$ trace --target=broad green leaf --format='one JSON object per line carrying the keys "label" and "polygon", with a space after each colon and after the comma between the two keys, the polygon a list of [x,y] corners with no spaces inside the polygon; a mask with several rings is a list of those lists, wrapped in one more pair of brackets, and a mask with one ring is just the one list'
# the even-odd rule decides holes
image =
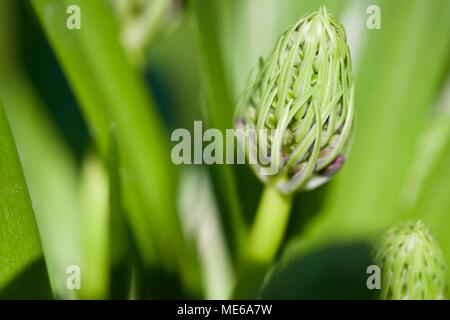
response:
{"label": "broad green leaf", "polygon": [[[427,186],[423,193],[420,196],[419,201],[413,212],[413,217],[422,220],[429,225],[433,233],[444,252],[448,267],[450,264],[450,238],[448,232],[450,228],[450,201],[448,191],[448,183],[450,180],[450,172],[449,168],[450,158],[450,143],[447,143],[444,153],[428,179],[429,181]],[[450,271],[448,276],[449,286],[450,284]]]}
{"label": "broad green leaf", "polygon": [[6,112],[10,121],[22,162],[26,180],[28,185],[40,232],[46,261],[53,290],[56,296],[62,298],[76,298],[76,290],[69,290],[66,285],[67,273],[67,268],[72,265],[80,265],[78,207],[77,171],[75,161],[59,136],[27,78],[17,68],[14,74],[9,75],[6,82],[0,85],[1,95],[4,99]]}
{"label": "broad green leaf", "polygon": [[[123,188],[125,205],[129,208],[129,219],[136,236],[140,251],[147,264],[161,263],[171,270],[184,270],[182,265],[190,262],[184,254],[182,239],[173,199],[174,171],[169,157],[168,140],[150,97],[138,72],[129,65],[118,40],[118,34],[111,12],[104,1],[77,0],[73,1],[57,0],[31,0],[33,5],[52,46],[62,66],[88,122],[93,136],[102,153],[106,158],[110,123],[115,123],[117,127],[118,147],[123,159],[122,173],[125,187]],[[66,26],[66,19],[70,16],[65,12],[70,5],[77,5],[81,12],[81,30],[69,30]]]}
{"label": "broad green leaf", "polygon": [[441,162],[445,157],[448,150],[448,145],[450,141],[450,78],[449,78],[434,106],[428,114],[420,136],[416,144],[416,151],[410,166],[403,190],[401,201],[401,208],[405,215],[409,214],[423,204],[423,200],[427,199],[429,190],[434,185],[433,174],[441,172],[444,168]]}
{"label": "broad green leaf", "polygon": [[[404,214],[407,219],[422,219],[430,228],[444,252],[447,261],[447,265],[450,266],[450,238],[448,232],[450,228],[450,198],[448,192],[448,184],[450,180],[450,83],[448,79],[447,84],[444,88],[443,93],[429,117],[422,135],[417,144],[417,151],[415,159],[410,169],[409,184],[405,184],[404,195]],[[448,278],[450,291],[450,268]]]}
{"label": "broad green leaf", "polygon": [[[30,199],[19,159],[9,127],[2,107],[0,105],[0,295],[9,282],[25,273],[27,268],[38,262],[42,255],[42,250],[38,231]],[[35,277],[47,278],[45,267]],[[30,293],[24,292],[24,297]]]}
{"label": "broad green leaf", "polygon": [[8,91],[5,86],[10,83],[9,75],[16,58],[16,43],[14,35],[15,5],[13,1],[8,0],[0,2],[0,45],[2,49],[0,55],[0,195],[0,298],[50,298],[51,294],[45,262],[42,257],[42,251],[39,236],[31,203],[14,142],[3,109],[2,101],[7,102]]}

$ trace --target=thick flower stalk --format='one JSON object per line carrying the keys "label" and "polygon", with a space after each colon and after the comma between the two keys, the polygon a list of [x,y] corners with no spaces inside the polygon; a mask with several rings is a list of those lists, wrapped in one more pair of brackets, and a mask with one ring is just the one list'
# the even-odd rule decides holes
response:
{"label": "thick flower stalk", "polygon": [[307,15],[282,34],[274,50],[266,60],[261,62],[259,68],[239,101],[236,120],[236,128],[245,129],[247,141],[245,145],[247,157],[253,166],[258,177],[266,183],[275,185],[278,190],[286,194],[299,190],[310,189],[322,184],[341,168],[347,155],[354,114],[353,107],[353,86],[350,54],[343,26],[327,13],[324,6],[317,12]]}
{"label": "thick flower stalk", "polygon": [[439,246],[433,238],[428,228],[420,221],[415,223],[411,222],[398,224],[382,234],[376,243],[375,256],[375,261],[381,267],[382,276],[381,299],[397,300],[404,299],[412,300],[421,299],[444,299],[447,285],[447,268],[443,254]]}
{"label": "thick flower stalk", "polygon": [[249,233],[247,253],[250,260],[267,265],[272,261],[283,238],[291,209],[294,192],[311,189],[324,183],[342,167],[348,152],[354,116],[353,101],[353,83],[351,61],[344,28],[334,17],[328,14],[325,7],[321,7],[318,11],[306,16],[290,27],[280,37],[273,51],[266,60],[261,60],[260,64],[238,103],[235,123],[241,148],[244,148],[248,160],[258,176],[266,185],[256,215],[255,221]]}

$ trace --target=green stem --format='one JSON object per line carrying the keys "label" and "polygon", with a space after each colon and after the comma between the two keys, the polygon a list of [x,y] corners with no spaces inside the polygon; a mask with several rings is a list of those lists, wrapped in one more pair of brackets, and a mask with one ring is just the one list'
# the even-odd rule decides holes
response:
{"label": "green stem", "polygon": [[261,198],[254,223],[251,228],[248,235],[245,254],[238,271],[238,279],[236,287],[233,293],[233,299],[257,299],[263,279],[279,248],[282,242],[288,222],[294,196],[281,194],[274,186],[266,185]]}
{"label": "green stem", "polygon": [[283,239],[289,218],[293,200],[293,196],[280,193],[274,186],[267,185],[264,190],[257,211],[254,223],[249,232],[248,240],[247,255],[250,260],[259,264],[266,265],[270,264],[273,260],[278,250]]}

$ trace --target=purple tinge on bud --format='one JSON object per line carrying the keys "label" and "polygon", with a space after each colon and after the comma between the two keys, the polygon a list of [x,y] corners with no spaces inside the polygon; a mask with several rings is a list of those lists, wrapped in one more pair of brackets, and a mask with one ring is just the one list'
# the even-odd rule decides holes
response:
{"label": "purple tinge on bud", "polygon": [[338,155],[334,161],[325,168],[323,170],[321,173],[322,175],[331,176],[335,174],[336,172],[340,170],[340,169],[343,165],[345,161],[345,157],[342,155]]}
{"label": "purple tinge on bud", "polygon": [[241,118],[237,118],[235,121],[235,128],[239,130],[240,129],[244,129],[245,127],[245,121]]}

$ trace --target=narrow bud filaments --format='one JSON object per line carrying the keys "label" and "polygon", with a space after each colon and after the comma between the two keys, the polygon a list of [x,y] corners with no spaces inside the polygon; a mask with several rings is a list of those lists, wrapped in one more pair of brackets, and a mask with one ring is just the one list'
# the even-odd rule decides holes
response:
{"label": "narrow bud filaments", "polygon": [[[261,148],[269,158],[269,164],[260,162],[254,166],[256,173],[263,181],[275,184],[280,191],[288,193],[298,190],[313,188],[325,182],[342,167],[348,152],[353,119],[353,85],[350,55],[343,26],[338,22],[322,7],[319,11],[306,16],[299,21],[282,34],[273,52],[261,65],[257,71],[256,76],[250,83],[241,97],[237,111],[236,122],[248,130],[268,130],[266,142],[256,137],[245,146],[247,157],[260,158]],[[264,168],[271,168],[270,173],[265,172]]]}
{"label": "narrow bud filaments", "polygon": [[421,221],[415,223],[411,222],[398,224],[382,234],[376,243],[375,260],[381,268],[382,274],[381,297],[383,299],[395,300],[406,299],[410,300],[421,299],[444,299],[447,285],[447,267],[441,250],[428,229]]}

